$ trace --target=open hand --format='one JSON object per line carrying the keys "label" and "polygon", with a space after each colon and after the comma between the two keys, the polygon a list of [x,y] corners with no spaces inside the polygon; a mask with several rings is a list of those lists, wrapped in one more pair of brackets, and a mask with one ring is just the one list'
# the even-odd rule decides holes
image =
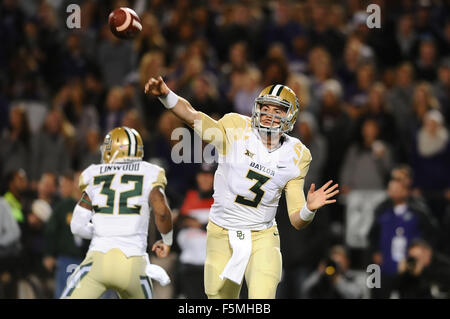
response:
{"label": "open hand", "polygon": [[170,248],[171,246],[164,244],[162,240],[157,240],[159,241],[155,242],[152,248],[152,251],[154,251],[158,257],[163,258],[167,257],[170,251]]}
{"label": "open hand", "polygon": [[337,199],[329,199],[339,193],[338,184],[334,184],[333,186],[329,187],[334,181],[330,180],[320,188],[317,190],[315,190],[315,184],[311,184],[310,188],[307,195],[307,208],[311,211],[317,210],[323,206],[328,204],[335,203]]}
{"label": "open hand", "polygon": [[157,79],[153,78],[153,77],[149,79],[145,85],[145,91],[144,89],[145,94],[150,94],[156,96],[156,97],[163,96],[167,95],[169,93],[169,89],[165,82],[164,81],[160,75]]}

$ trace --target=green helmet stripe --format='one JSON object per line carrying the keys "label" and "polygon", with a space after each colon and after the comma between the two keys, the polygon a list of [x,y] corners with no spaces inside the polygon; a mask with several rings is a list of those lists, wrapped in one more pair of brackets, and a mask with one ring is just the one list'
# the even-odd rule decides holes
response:
{"label": "green helmet stripe", "polygon": [[269,95],[272,94],[273,91],[276,86],[277,85],[273,85],[268,93]]}

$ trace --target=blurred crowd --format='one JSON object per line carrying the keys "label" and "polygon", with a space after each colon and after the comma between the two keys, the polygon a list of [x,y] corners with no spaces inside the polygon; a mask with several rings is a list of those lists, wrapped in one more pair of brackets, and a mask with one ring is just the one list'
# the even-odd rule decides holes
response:
{"label": "blurred crowd", "polygon": [[[145,159],[165,168],[168,181],[167,194],[175,214],[178,240],[169,259],[151,261],[163,265],[174,280],[170,287],[156,287],[162,298],[205,297],[202,291],[202,269],[208,208],[211,204],[213,167],[190,163],[175,164],[171,159],[171,149],[179,140],[171,138],[172,131],[185,125],[154,98],[143,95],[143,85],[149,78],[162,75],[172,90],[190,101],[195,108],[217,119],[229,111],[250,115],[254,99],[265,86],[278,83],[286,84],[295,91],[300,101],[301,112],[292,135],[298,137],[310,149],[313,159],[304,187],[331,179],[339,183],[341,191],[337,204],[323,209],[308,228],[298,232],[289,225],[284,197],[280,202],[278,221],[283,258],[283,275],[277,297],[285,298],[450,298],[450,4],[449,0],[306,0],[302,1],[210,0],[112,0],[0,0],[0,298],[57,298],[64,285],[68,267],[81,261],[89,244],[70,233],[71,211],[80,196],[77,184],[79,173],[90,164],[100,162],[100,145],[105,134],[114,127],[125,125],[137,129],[144,140]],[[144,28],[135,40],[119,40],[110,32],[106,17],[115,7],[131,7],[139,14]],[[381,288],[367,289],[367,264],[381,265]],[[82,24],[79,29],[69,29],[66,24],[68,4],[79,4]],[[381,28],[368,28],[366,7],[371,3],[379,5]],[[153,230],[148,241],[158,238]]]}

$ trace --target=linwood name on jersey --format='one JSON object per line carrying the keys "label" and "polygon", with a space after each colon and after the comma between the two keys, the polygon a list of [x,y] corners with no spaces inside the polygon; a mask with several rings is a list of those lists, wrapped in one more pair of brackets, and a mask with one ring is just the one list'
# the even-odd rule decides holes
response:
{"label": "linwood name on jersey", "polygon": [[129,163],[131,164],[119,165],[101,165],[100,168],[100,174],[117,171],[139,171],[140,167],[140,163]]}

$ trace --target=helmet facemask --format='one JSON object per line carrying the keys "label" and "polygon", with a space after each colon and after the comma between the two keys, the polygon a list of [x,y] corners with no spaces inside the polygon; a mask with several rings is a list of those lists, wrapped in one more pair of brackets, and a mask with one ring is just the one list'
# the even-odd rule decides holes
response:
{"label": "helmet facemask", "polygon": [[[293,128],[295,121],[293,118],[296,117],[296,112],[293,105],[287,101],[283,100],[276,96],[266,96],[268,95],[256,98],[253,108],[252,113],[252,127],[257,129],[261,133],[274,136],[279,135],[290,132]],[[284,107],[286,112],[284,116],[281,116],[273,113],[265,112],[261,111],[261,107],[264,105],[272,105]],[[261,115],[267,115],[272,117],[272,120],[270,126],[266,126],[261,123]],[[279,124],[275,124],[275,119],[279,119]]]}

